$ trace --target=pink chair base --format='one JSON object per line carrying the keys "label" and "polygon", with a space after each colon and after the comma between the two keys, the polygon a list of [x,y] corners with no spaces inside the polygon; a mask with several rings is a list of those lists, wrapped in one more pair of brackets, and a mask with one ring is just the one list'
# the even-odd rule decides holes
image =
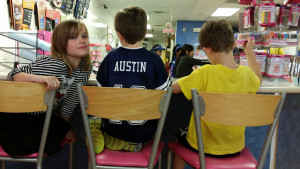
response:
{"label": "pink chair base", "polygon": [[[104,149],[103,153],[97,154],[96,155],[96,164],[98,165],[117,166],[123,166],[130,167],[128,166],[135,167],[147,167],[148,165],[149,160],[151,152],[153,142],[150,142],[143,147],[141,151],[137,152],[116,151],[114,151],[108,149]],[[163,142],[160,142],[158,148],[154,164],[156,164],[158,158],[163,148],[164,144]]]}
{"label": "pink chair base", "polygon": [[[24,156],[14,156],[12,157],[22,158],[36,158],[38,157],[38,153],[33,153],[35,154],[32,154]],[[11,157],[11,156],[6,153],[3,149],[1,145],[0,148],[0,157]],[[65,137],[61,144],[61,146],[62,146],[67,143],[69,143],[69,140],[66,138]],[[44,158],[45,157],[48,155],[44,154]]]}
{"label": "pink chair base", "polygon": [[[206,167],[208,169],[256,169],[257,163],[256,159],[255,159],[251,153],[248,148],[245,147],[241,152],[239,156],[223,158],[219,158],[205,157]],[[168,144],[168,146],[174,153],[178,155],[185,161],[190,165],[195,168],[200,169],[199,157],[198,153],[196,153],[182,146],[180,143],[176,142],[172,142]]]}
{"label": "pink chair base", "polygon": [[[24,158],[37,158],[38,154],[39,153],[34,153],[34,154],[23,156],[15,156],[13,157]],[[0,147],[0,156],[3,157],[12,157],[6,153],[3,149],[1,145]]]}

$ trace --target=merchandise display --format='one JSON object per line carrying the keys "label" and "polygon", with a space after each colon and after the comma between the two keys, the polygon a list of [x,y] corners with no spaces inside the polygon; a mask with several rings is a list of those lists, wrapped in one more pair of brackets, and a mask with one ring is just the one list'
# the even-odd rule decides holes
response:
{"label": "merchandise display", "polygon": [[102,54],[106,53],[104,49],[103,50],[103,45],[101,44],[90,44],[90,51],[93,63],[93,72],[97,73],[99,67],[101,62],[103,59],[105,55]]}
{"label": "merchandise display", "polygon": [[259,20],[258,22],[260,26],[265,27],[272,27],[276,26],[276,10],[275,12],[276,4],[274,3],[263,3],[259,4]]}
{"label": "merchandise display", "polygon": [[[243,19],[240,18],[240,22],[244,22],[239,24],[244,27],[239,29],[244,31],[236,34],[234,36],[237,43],[237,47],[241,49],[243,44],[247,41],[248,38],[255,40],[255,48],[257,60],[261,69],[262,74],[266,77],[278,79],[282,78],[292,82],[294,78],[299,79],[300,73],[298,70],[298,66],[299,56],[297,56],[299,35],[299,31],[295,31],[295,26],[298,26],[299,18],[299,2],[295,2],[297,4],[287,5],[291,2],[276,7],[276,4],[271,1],[262,1],[262,3],[245,8]],[[240,54],[235,54],[234,58],[236,62],[242,65],[247,65],[246,55],[242,53]],[[279,14],[276,18],[276,8],[279,8]],[[294,85],[298,86],[299,82]]]}
{"label": "merchandise display", "polygon": [[38,39],[39,33],[36,31],[17,31],[11,30],[8,32],[0,32],[0,37],[1,41],[5,41],[7,45],[0,47],[0,49],[5,55],[5,59],[1,59],[0,62],[1,65],[10,69],[15,68],[20,64],[27,64],[31,62],[36,60],[36,59],[39,55],[37,50],[39,48],[43,50],[50,51],[50,43],[46,42],[42,39]]}
{"label": "merchandise display", "polygon": [[31,32],[26,32],[14,31],[12,30],[8,32],[7,36],[10,38],[20,42],[25,43],[32,46],[39,48],[46,51],[50,51],[51,45],[50,43],[44,41],[33,36],[31,36],[25,33],[33,33]]}

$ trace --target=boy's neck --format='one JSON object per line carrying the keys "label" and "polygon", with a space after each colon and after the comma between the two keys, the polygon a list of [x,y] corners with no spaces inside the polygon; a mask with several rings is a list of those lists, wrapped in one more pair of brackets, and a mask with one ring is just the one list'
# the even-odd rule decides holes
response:
{"label": "boy's neck", "polygon": [[236,62],[234,60],[233,56],[231,52],[225,53],[227,52],[217,52],[212,54],[214,58],[214,64],[220,64],[229,68],[234,69],[238,68],[238,64],[236,64]]}
{"label": "boy's neck", "polygon": [[123,47],[130,48],[138,48],[142,47],[142,41],[143,40],[139,41],[134,44],[130,44],[125,41],[120,41],[120,42]]}

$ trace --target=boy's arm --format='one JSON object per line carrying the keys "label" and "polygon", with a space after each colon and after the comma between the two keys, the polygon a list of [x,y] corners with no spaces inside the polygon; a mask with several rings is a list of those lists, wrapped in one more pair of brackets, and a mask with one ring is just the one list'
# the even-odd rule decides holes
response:
{"label": "boy's arm", "polygon": [[249,37],[247,42],[243,44],[244,50],[246,54],[247,58],[248,66],[258,77],[260,80],[260,85],[262,82],[262,76],[260,68],[258,64],[253,50],[254,46],[254,40],[251,40]]}
{"label": "boy's arm", "polygon": [[177,80],[171,84],[172,89],[173,87],[173,92],[174,94],[178,94],[178,93],[182,92],[181,89],[181,88],[178,83]]}

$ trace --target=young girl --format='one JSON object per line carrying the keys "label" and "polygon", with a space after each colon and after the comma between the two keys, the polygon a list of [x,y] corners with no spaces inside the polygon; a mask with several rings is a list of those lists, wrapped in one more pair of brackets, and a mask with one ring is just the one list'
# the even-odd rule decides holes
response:
{"label": "young girl", "polygon": [[175,78],[175,72],[176,74],[174,67],[175,69],[175,63],[178,57],[179,57],[180,51],[182,47],[182,45],[180,44],[176,44],[173,48],[172,61],[170,65],[170,69],[171,77],[174,78]]}
{"label": "young girl", "polygon": [[189,44],[185,44],[181,49],[179,56],[176,61],[175,64],[174,70],[175,72],[175,78],[181,78],[181,77],[189,75],[193,70],[193,66],[196,65],[201,65],[208,64],[201,60],[193,58],[194,54],[194,48],[193,46]]}
{"label": "young girl", "polygon": [[[66,137],[72,141],[74,141],[73,133],[69,131],[70,127],[68,123],[70,118],[79,102],[78,93],[76,89],[76,84],[80,82],[84,85],[87,83],[92,69],[91,60],[89,52],[89,42],[87,29],[83,22],[76,20],[68,20],[61,23],[54,29],[52,37],[51,56],[42,56],[32,63],[12,70],[8,75],[8,80],[13,81],[33,82],[38,83],[44,83],[47,85],[46,89],[49,90],[56,89],[56,95],[54,107],[54,114],[51,120],[47,142],[45,149],[45,153],[51,156],[61,150],[60,143]],[[32,154],[38,151],[43,125],[43,120],[45,117],[45,112],[32,112],[27,114],[16,114],[0,113],[0,143],[4,150],[10,155],[16,156]]]}

